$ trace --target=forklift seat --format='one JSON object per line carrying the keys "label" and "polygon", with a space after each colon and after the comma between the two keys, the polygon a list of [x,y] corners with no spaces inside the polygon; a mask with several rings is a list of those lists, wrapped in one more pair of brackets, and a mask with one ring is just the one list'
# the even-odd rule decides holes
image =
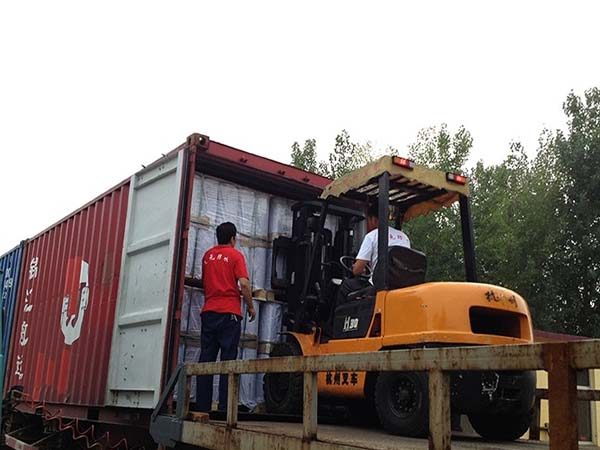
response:
{"label": "forklift seat", "polygon": [[[425,254],[421,252],[407,247],[399,246],[393,246],[389,248],[389,257],[388,280],[390,290],[397,289],[424,283],[425,279],[427,262]],[[348,295],[347,302],[356,300],[375,295],[375,288],[372,284],[359,290],[352,292]]]}
{"label": "forklift seat", "polygon": [[426,255],[419,251],[406,247],[400,246],[393,246],[389,248],[389,259],[388,280],[390,289],[398,289],[424,283],[425,279],[427,263]]}

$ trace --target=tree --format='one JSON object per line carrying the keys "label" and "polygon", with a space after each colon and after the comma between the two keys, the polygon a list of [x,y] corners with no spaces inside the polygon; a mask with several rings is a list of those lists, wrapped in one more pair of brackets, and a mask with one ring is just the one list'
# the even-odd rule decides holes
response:
{"label": "tree", "polygon": [[546,142],[542,152],[552,163],[554,177],[560,191],[560,196],[555,209],[557,228],[554,238],[554,246],[546,264],[548,305],[546,309],[552,326],[557,330],[595,337],[600,335],[600,170],[600,88],[594,88],[585,92],[583,99],[571,92],[562,107],[567,117],[568,132],[556,131]]}
{"label": "tree", "polygon": [[416,142],[409,146],[409,157],[418,163],[433,168],[446,171],[457,172],[465,171],[465,167],[473,144],[473,139],[470,133],[464,126],[461,126],[452,137],[448,130],[447,124],[442,124],[437,127],[435,126],[423,129],[418,132]]}
{"label": "tree", "polygon": [[[416,218],[406,224],[405,229],[415,247],[425,253],[428,258],[428,265],[427,278],[432,281],[464,280],[464,259],[462,251],[462,247],[459,212],[457,206],[443,209],[433,214]],[[409,146],[409,157],[419,164],[440,170],[465,173],[466,169],[465,165],[469,156],[473,141],[470,132],[462,126],[451,136],[446,124],[427,128],[420,131],[415,142]]]}
{"label": "tree", "polygon": [[372,147],[370,142],[363,144],[352,142],[347,131],[344,129],[336,136],[334,148],[329,155],[329,164],[327,168],[329,176],[334,179],[338,178],[359,168],[372,161]]}
{"label": "tree", "polygon": [[[520,143],[511,143],[507,157],[498,165],[485,165],[481,160],[472,168],[465,167],[473,141],[469,132],[462,127],[453,135],[443,126],[424,129],[419,133],[417,142],[410,147],[410,156],[420,163],[440,170],[466,173],[470,181],[472,209],[479,281],[504,286],[519,292],[529,303],[537,327],[557,331],[564,331],[553,319],[556,315],[554,303],[547,300],[557,292],[549,264],[557,246],[556,237],[558,233],[557,205],[560,201],[561,193],[557,182],[555,153],[547,144],[552,141],[549,132],[540,137],[541,149],[533,160],[529,159]],[[428,255],[428,279],[433,280],[463,280],[464,274],[459,212],[455,205],[429,216],[417,218],[405,225],[413,243]]]}
{"label": "tree", "polygon": [[472,173],[474,226],[480,276],[483,281],[506,286],[520,293],[529,303],[536,328],[595,337],[600,335],[600,312],[598,302],[600,291],[600,179],[597,169],[600,165],[600,89],[591,89],[581,98],[571,93],[564,104],[568,132],[546,130],[541,134],[537,153],[533,159],[528,159],[520,144],[513,144],[507,158],[499,165],[486,167],[480,161]]}
{"label": "tree", "polygon": [[292,144],[291,155],[292,165],[299,168],[315,173],[335,179],[340,177],[366,164],[372,160],[372,148],[369,142],[362,144],[351,141],[349,134],[346,130],[342,130],[336,137],[334,146],[328,157],[327,161],[318,161],[317,157],[316,140],[312,139],[306,140],[302,149],[297,141]]}
{"label": "tree", "polygon": [[297,141],[292,144],[291,158],[293,166],[315,173],[320,173],[320,168],[317,160],[316,143],[316,139],[307,139],[304,143],[304,145],[302,149]]}

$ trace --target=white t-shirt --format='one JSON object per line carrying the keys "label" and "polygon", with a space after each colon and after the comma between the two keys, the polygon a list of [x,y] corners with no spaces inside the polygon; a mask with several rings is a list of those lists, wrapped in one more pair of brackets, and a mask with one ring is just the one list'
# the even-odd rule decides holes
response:
{"label": "white t-shirt", "polygon": [[[369,261],[374,274],[374,271],[378,257],[378,230],[377,228],[366,234],[364,238],[359,251],[356,257],[357,260],[364,260]],[[392,227],[388,227],[388,247],[396,246],[411,247],[409,238],[405,233]]]}

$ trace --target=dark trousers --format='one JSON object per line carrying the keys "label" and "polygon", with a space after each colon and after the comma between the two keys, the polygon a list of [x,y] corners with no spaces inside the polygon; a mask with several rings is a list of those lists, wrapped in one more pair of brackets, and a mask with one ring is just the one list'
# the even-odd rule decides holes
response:
{"label": "dark trousers", "polygon": [[[202,321],[201,334],[201,351],[199,362],[216,362],[219,351],[221,352],[221,361],[232,360],[237,358],[238,347],[240,338],[241,328],[241,317],[231,314],[226,314],[211,312],[204,312],[201,317]],[[213,375],[197,377],[196,404],[196,410],[203,412],[207,412],[211,411],[213,388]],[[219,386],[219,409],[225,409],[227,404],[227,398],[228,382],[227,375],[221,375]]]}
{"label": "dark trousers", "polygon": [[370,284],[368,280],[358,277],[353,278],[347,278],[343,281],[338,290],[337,297],[337,305],[345,304],[348,300],[348,295],[353,292],[360,290],[369,286]]}

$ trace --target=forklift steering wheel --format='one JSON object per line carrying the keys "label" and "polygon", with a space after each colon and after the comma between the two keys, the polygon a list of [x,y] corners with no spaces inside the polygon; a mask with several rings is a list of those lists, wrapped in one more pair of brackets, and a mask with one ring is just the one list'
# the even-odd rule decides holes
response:
{"label": "forklift steering wheel", "polygon": [[[353,274],[352,269],[352,262],[356,259],[351,256],[342,256],[339,261],[341,266],[351,275]],[[372,275],[372,270],[369,264],[367,264],[365,272],[358,276],[362,278],[370,279]]]}

